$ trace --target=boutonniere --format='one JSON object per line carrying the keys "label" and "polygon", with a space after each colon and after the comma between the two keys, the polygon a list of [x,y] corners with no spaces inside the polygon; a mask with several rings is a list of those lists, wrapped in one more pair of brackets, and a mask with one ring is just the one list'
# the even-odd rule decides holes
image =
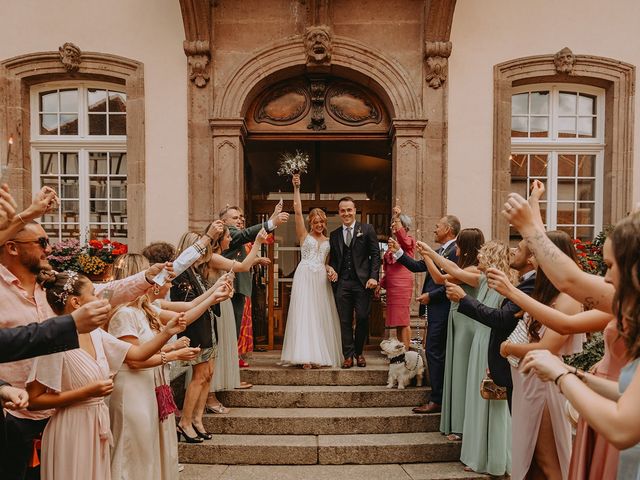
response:
{"label": "boutonniere", "polygon": [[359,227],[357,233],[356,232],[356,237],[360,237],[364,234],[363,233],[361,229],[361,227]]}

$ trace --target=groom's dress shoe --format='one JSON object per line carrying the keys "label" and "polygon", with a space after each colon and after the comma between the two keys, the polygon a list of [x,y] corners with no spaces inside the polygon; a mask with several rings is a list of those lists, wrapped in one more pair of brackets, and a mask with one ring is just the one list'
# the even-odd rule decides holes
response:
{"label": "groom's dress shoe", "polygon": [[346,359],[345,359],[342,365],[342,368],[345,369],[352,368],[353,366],[353,359],[354,358],[350,357]]}
{"label": "groom's dress shoe", "polygon": [[421,406],[413,408],[412,411],[415,413],[422,414],[439,413],[441,410],[441,405],[433,402],[429,402],[428,404]]}
{"label": "groom's dress shoe", "polygon": [[366,361],[363,355],[358,355],[357,360],[357,366],[360,367],[366,367]]}

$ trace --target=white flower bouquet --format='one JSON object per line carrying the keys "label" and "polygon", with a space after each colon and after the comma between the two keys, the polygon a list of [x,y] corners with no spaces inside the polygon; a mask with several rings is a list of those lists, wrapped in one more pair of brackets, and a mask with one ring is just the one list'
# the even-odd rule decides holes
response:
{"label": "white flower bouquet", "polygon": [[309,161],[309,155],[298,150],[294,154],[287,152],[283,153],[280,158],[281,162],[280,167],[277,173],[281,176],[291,176],[295,174],[306,173]]}

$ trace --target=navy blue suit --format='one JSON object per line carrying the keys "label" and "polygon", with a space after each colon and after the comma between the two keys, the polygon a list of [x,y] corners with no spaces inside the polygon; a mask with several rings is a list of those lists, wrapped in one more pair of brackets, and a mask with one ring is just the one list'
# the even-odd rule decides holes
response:
{"label": "navy blue suit", "polygon": [[[397,261],[413,272],[427,272],[423,286],[422,293],[429,293],[429,302],[426,306],[428,324],[426,342],[426,355],[432,391],[430,401],[441,405],[444,377],[444,371],[447,335],[447,326],[450,306],[450,302],[446,297],[446,291],[444,286],[434,282],[429,273],[424,260],[417,261],[405,253]],[[458,258],[456,254],[456,242],[454,241],[443,251],[441,247],[437,252],[453,262],[457,262]],[[420,304],[420,316],[424,315],[425,305]]]}
{"label": "navy blue suit", "polygon": [[[506,340],[516,327],[521,313],[521,308],[509,299],[503,301],[500,308],[494,308],[486,306],[470,295],[466,295],[459,303],[458,311],[479,322],[491,328],[490,339],[488,349],[488,365],[492,378],[496,384],[507,388],[509,406],[511,406],[511,397],[513,388],[510,365],[507,360],[500,355],[500,347],[502,342]],[[535,281],[535,274],[518,284],[518,289],[529,295],[533,292]]]}

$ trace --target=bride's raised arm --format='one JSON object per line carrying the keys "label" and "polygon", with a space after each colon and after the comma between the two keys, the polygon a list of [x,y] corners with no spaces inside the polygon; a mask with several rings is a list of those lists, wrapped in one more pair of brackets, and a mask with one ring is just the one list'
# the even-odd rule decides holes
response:
{"label": "bride's raised arm", "polygon": [[302,211],[302,207],[300,190],[301,182],[300,175],[295,173],[292,177],[292,182],[294,190],[294,199],[293,203],[295,216],[296,233],[300,246],[303,242],[308,233],[306,228]]}

